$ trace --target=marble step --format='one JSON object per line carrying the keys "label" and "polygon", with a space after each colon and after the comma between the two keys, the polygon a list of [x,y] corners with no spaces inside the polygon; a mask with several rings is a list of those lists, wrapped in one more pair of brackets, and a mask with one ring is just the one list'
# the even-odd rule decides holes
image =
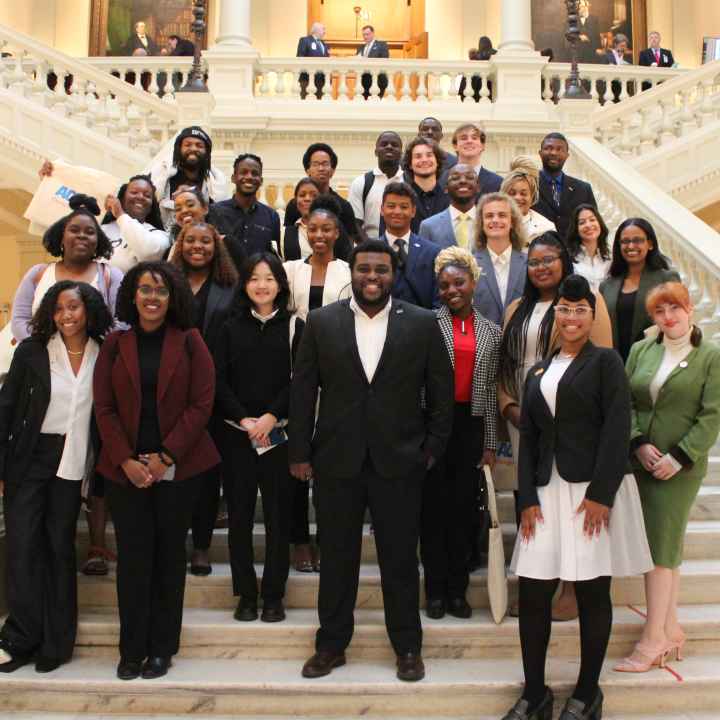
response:
{"label": "marble step", "polygon": [[[167,677],[126,682],[115,679],[116,658],[80,658],[47,675],[38,675],[30,665],[17,671],[0,682],[0,705],[4,713],[15,711],[149,715],[188,714],[247,716],[294,716],[301,713],[310,717],[449,717],[486,715],[496,717],[513,705],[521,690],[522,665],[518,658],[462,659],[427,659],[425,681],[407,684],[396,680],[393,661],[359,661],[349,651],[348,664],[324,678],[309,680],[300,677],[301,663],[295,660],[258,661],[230,659],[176,659]],[[606,664],[601,681],[607,716],[656,713],[716,714],[720,703],[720,655],[695,657],[640,676],[612,672],[612,658]],[[546,678],[557,694],[558,706],[573,689],[579,666],[578,658],[550,658]]]}
{"label": "marble step", "polygon": [[[682,578],[680,593],[680,603],[684,605],[720,603],[720,560],[688,560],[681,566]],[[186,607],[216,608],[234,608],[238,602],[232,593],[229,564],[215,563],[211,576],[199,577],[188,575],[185,594]],[[99,606],[116,605],[116,595],[114,569],[111,565],[110,575],[103,577],[88,577],[78,574],[79,602],[81,606]],[[285,600],[287,607],[313,608],[317,607],[318,573],[301,573],[291,570]],[[357,607],[378,608],[383,607],[379,571],[377,565],[365,564],[361,566]],[[618,578],[613,584],[613,602],[617,605],[644,605],[644,590],[642,577]],[[471,574],[467,599],[474,608],[488,607],[485,570],[480,569]],[[509,590],[511,598],[516,597],[516,578],[509,578]],[[261,576],[262,566],[256,564],[256,572]]]}
{"label": "marble step", "polygon": [[[18,720],[138,720],[138,715],[75,714],[48,712],[41,713],[21,711],[4,713],[2,718],[14,718]],[[629,714],[623,710],[622,715],[603,713],[603,720],[626,720],[629,716],[634,720],[718,720],[718,713],[708,714],[704,713],[680,714]],[[243,716],[243,720],[313,720],[310,715],[263,715]],[[192,713],[193,720],[235,720],[238,715],[210,715],[203,713]],[[177,720],[184,719],[186,715],[154,713],[150,716],[143,716],[154,720]],[[491,716],[472,714],[455,716],[456,720],[497,720],[497,715]],[[412,717],[406,717],[395,716],[394,720],[429,720],[441,720],[441,716],[416,715]],[[357,720],[356,716],[334,716],[326,716],[325,720]],[[554,717],[558,718],[561,710],[561,704],[556,702]]]}
{"label": "marble step", "polygon": [[[720,559],[720,521],[692,521],[688,525],[685,541],[684,558],[689,560]],[[228,529],[216,529],[213,534],[213,541],[210,550],[211,563],[229,562]],[[363,531],[362,552],[362,563],[377,563],[377,557],[374,537],[370,531],[370,525],[366,524]],[[253,539],[256,562],[261,563],[265,561],[265,536],[264,525],[257,523],[254,528]],[[503,523],[503,534],[506,557],[511,557],[517,532],[514,523]],[[78,558],[84,558],[89,544],[87,527],[83,522],[78,529]],[[117,550],[113,528],[110,523],[107,530],[107,544],[112,551]],[[310,526],[311,536],[315,536],[315,524]],[[188,538],[188,553],[192,550],[191,538]]]}
{"label": "marble step", "polygon": [[[179,657],[230,659],[283,660],[294,659],[301,663],[313,653],[315,634],[318,625],[317,612],[313,609],[288,609],[286,620],[280,623],[238,622],[233,619],[231,610],[185,608]],[[462,620],[450,616],[434,621],[422,615],[423,631],[423,655],[427,658],[463,658],[470,659],[520,657],[518,620],[508,617],[499,625],[494,624],[488,610],[475,610],[472,618]],[[90,607],[81,610],[75,657],[116,657],[119,638],[119,623],[117,609],[108,607]],[[720,605],[690,605],[680,607],[680,621],[688,637],[684,650],[687,657],[720,653]],[[394,656],[386,634],[383,611],[361,608],[355,611],[355,629],[351,650],[354,658],[366,660],[390,660]],[[642,630],[644,607],[620,607],[614,609],[613,630],[608,651],[608,657],[624,657],[630,653]],[[578,621],[554,624],[550,652],[553,657],[575,657],[579,651],[579,630]]]}

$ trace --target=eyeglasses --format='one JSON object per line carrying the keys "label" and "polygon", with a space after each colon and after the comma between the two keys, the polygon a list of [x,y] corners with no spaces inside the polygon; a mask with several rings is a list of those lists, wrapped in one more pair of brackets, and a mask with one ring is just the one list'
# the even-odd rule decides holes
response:
{"label": "eyeglasses", "polygon": [[549,267],[556,261],[561,257],[559,256],[546,256],[536,259],[532,259],[527,262],[528,267],[532,268],[545,267]]}
{"label": "eyeglasses", "polygon": [[619,243],[624,246],[635,245],[639,246],[644,244],[647,242],[645,238],[635,237],[628,238],[622,238]]}
{"label": "eyeglasses", "polygon": [[169,289],[165,287],[154,287],[147,285],[141,285],[137,287],[137,291],[141,296],[145,297],[149,297],[154,296],[160,299],[167,299],[170,293]]}
{"label": "eyeglasses", "polygon": [[581,305],[579,306],[572,307],[564,305],[557,305],[555,308],[555,312],[559,317],[568,318],[574,316],[580,319],[587,317],[591,314],[592,310],[590,307]]}

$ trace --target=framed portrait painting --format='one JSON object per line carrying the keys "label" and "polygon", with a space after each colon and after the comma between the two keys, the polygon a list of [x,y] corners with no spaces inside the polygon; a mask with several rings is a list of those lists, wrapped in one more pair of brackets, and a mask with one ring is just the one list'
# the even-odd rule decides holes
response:
{"label": "framed portrait painting", "polygon": [[187,41],[194,40],[191,36],[192,12],[192,0],[92,0],[90,42],[89,55],[94,56],[116,56],[178,54],[190,54],[182,52],[173,52],[168,47],[168,38],[174,34]]}
{"label": "framed portrait painting", "polygon": [[[647,24],[646,0],[579,0],[580,29],[581,35],[579,46],[578,59],[581,63],[604,63],[612,46],[613,38],[620,34],[628,38],[626,61],[636,65],[640,50],[646,46]],[[554,61],[567,63],[570,59],[570,46],[565,37],[567,18],[567,6],[565,0],[532,0],[532,26],[533,40],[538,51],[551,50]]]}

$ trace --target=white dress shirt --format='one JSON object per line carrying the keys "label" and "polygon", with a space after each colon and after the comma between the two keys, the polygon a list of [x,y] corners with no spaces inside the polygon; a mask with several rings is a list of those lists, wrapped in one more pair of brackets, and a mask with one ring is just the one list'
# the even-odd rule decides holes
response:
{"label": "white dress shirt", "polygon": [[489,246],[487,247],[494,269],[497,283],[499,288],[501,301],[504,303],[506,298],[510,267],[512,249],[512,245],[509,245],[501,254],[496,254]]}
{"label": "white dress shirt", "polygon": [[384,188],[391,181],[404,181],[403,169],[399,167],[397,172],[393,177],[389,178],[377,167],[373,169],[374,181],[363,205],[363,192],[365,180],[365,174],[356,177],[351,184],[348,199],[353,210],[355,218],[363,222],[364,229],[369,238],[375,238],[379,237],[380,213]]}
{"label": "white dress shirt", "polygon": [[603,280],[607,278],[612,261],[612,259],[604,260],[598,251],[594,256],[590,257],[582,246],[573,263],[573,272],[586,278],[591,288],[594,292],[598,292],[600,284]]}
{"label": "white dress shirt", "polygon": [[[533,209],[530,209],[528,213],[521,218],[526,232],[528,243],[546,232],[556,232],[556,227],[554,223]],[[526,252],[527,248],[522,249]]]}
{"label": "white dress shirt", "polygon": [[404,242],[403,248],[408,258],[410,254],[410,239],[411,231],[409,230],[405,235],[401,236],[396,236],[386,231],[385,235],[387,242],[394,250],[398,251],[397,240],[403,240]]}
{"label": "white dress shirt", "polygon": [[349,305],[355,316],[355,332],[358,351],[368,382],[372,382],[375,373],[386,341],[388,323],[392,302],[390,297],[384,308],[371,319],[360,307],[353,296]]}
{"label": "white dress shirt", "polygon": [[88,339],[78,374],[74,375],[66,347],[59,333],[55,333],[50,339],[47,346],[49,359],[51,387],[50,400],[40,431],[43,434],[66,435],[63,451],[56,475],[64,480],[79,481],[85,477],[88,462],[90,421],[93,405],[92,385],[94,368],[99,349],[97,343],[92,339]]}
{"label": "white dress shirt", "polygon": [[467,220],[469,247],[467,249],[472,252],[474,245],[477,210],[474,204],[468,212],[463,213],[450,204],[449,209],[453,230],[455,234],[456,242],[460,243],[457,240],[459,224],[459,219],[463,214],[468,217],[468,222]]}
{"label": "white dress shirt", "polygon": [[370,43],[366,44],[363,51],[363,55],[364,57],[368,57],[372,48],[375,43],[375,40],[372,40]]}

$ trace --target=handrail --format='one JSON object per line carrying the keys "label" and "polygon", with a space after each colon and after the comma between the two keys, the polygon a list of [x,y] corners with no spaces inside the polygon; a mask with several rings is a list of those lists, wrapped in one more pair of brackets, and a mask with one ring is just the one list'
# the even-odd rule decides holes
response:
{"label": "handrail", "polygon": [[96,93],[111,95],[127,103],[143,109],[170,123],[174,123],[178,117],[176,111],[165,103],[109,74],[93,67],[92,63],[66,55],[4,25],[0,25],[0,47],[4,50],[20,51],[21,55],[3,59],[4,64],[15,64],[16,72],[24,74],[22,68],[25,53],[43,59],[49,66],[49,70],[59,70],[83,81],[92,83]]}

